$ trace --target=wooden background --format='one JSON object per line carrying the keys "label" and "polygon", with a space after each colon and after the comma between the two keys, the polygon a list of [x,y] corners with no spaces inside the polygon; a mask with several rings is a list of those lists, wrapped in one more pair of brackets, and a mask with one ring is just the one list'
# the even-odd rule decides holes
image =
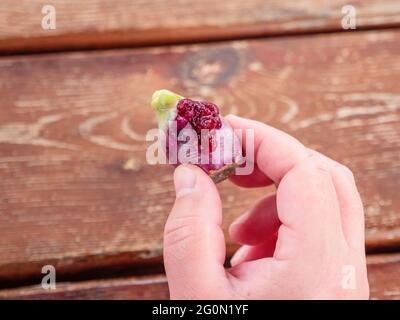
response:
{"label": "wooden background", "polygon": [[[286,1],[199,1],[191,0],[113,1],[98,0],[78,1],[53,1],[57,15],[57,30],[41,29],[41,8],[47,1],[3,0],[0,4],[0,174],[0,298],[115,299],[135,299],[168,298],[168,291],[162,265],[162,236],[164,223],[173,202],[172,168],[165,166],[148,166],[145,160],[145,132],[156,125],[149,103],[150,94],[158,88],[169,88],[185,95],[215,101],[225,114],[232,113],[260,120],[289,132],[306,144],[349,166],[354,171],[365,205],[369,277],[372,299],[400,299],[400,166],[400,28],[400,4],[398,0],[352,0],[357,10],[358,31],[342,31],[341,26],[341,8],[347,1],[290,0]],[[244,190],[224,181],[219,187],[223,199],[225,227],[269,189]],[[57,270],[57,290],[46,292],[40,286],[42,265],[53,264]],[[227,236],[229,256],[236,248]]]}

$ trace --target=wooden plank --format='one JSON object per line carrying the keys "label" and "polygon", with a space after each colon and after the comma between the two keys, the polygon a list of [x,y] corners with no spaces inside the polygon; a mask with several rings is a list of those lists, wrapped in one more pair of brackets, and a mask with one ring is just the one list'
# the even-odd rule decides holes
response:
{"label": "wooden plank", "polygon": [[370,293],[371,299],[400,300],[400,253],[394,254],[386,254],[372,255],[367,257],[368,265],[368,274],[370,286]]}
{"label": "wooden plank", "polygon": [[[168,299],[169,297],[167,281],[164,275],[155,275],[157,276],[134,277],[130,277],[118,279],[96,280],[70,283],[60,283],[55,290],[45,291],[39,285],[5,290],[0,290],[0,299],[107,299],[124,299],[128,300],[139,299]],[[400,254],[386,254],[372,255],[367,257],[368,265],[368,274],[370,285],[371,299],[400,299]]]}
{"label": "wooden plank", "polygon": [[[245,1],[237,0],[216,1],[208,0],[160,0],[144,1],[116,0],[112,2],[105,0],[70,1],[54,0],[50,3],[46,0],[1,0],[0,5],[0,51],[5,52],[37,51],[141,45],[216,40],[282,34],[342,30],[341,21],[343,17],[342,7],[349,4],[347,0],[331,0],[327,1],[311,0],[249,0]],[[400,3],[396,0],[354,0],[350,3],[356,8],[357,18],[358,29],[379,27],[398,26],[400,22]],[[42,6],[52,4],[56,10],[56,30],[44,30],[41,23],[43,18]]]}
{"label": "wooden plank", "polygon": [[[185,95],[211,100],[220,105],[224,114],[233,113],[260,120],[287,131],[307,144],[346,164],[354,170],[365,205],[367,246],[371,250],[399,247],[400,241],[400,151],[400,89],[397,81],[400,76],[400,31],[382,31],[250,41],[238,41],[222,44],[167,47],[163,48],[0,58],[0,213],[0,282],[41,276],[42,265],[55,264],[59,275],[64,275],[123,266],[131,268],[157,264],[161,264],[163,226],[174,199],[171,166],[148,166],[145,159],[146,143],[143,139],[147,130],[157,125],[149,105],[149,98],[154,90],[165,87],[181,92]],[[242,190],[225,181],[219,187],[223,201],[225,227],[268,190]],[[228,238],[228,251],[233,249]]]}
{"label": "wooden plank", "polygon": [[164,300],[169,299],[168,285],[164,275],[155,275],[143,277],[132,277],[117,279],[95,280],[78,282],[64,283],[57,284],[56,289],[52,290],[44,290],[40,285],[4,290],[0,290],[0,300],[9,299],[42,299],[65,300],[80,300],[84,299],[97,300],[135,300],[160,299]]}

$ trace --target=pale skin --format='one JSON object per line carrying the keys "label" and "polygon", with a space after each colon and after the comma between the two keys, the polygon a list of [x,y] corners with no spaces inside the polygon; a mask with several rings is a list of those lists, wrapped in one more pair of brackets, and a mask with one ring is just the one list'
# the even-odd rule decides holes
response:
{"label": "pale skin", "polygon": [[[233,176],[230,180],[239,186],[247,188],[260,187],[273,184],[277,187],[276,195],[267,195],[234,222],[229,229],[230,239],[242,245],[232,258],[230,268],[224,268],[226,242],[221,228],[222,216],[221,200],[216,187],[210,178],[199,168],[191,165],[181,165],[175,170],[174,177],[176,200],[165,226],[164,241],[164,260],[171,298],[176,299],[369,299],[369,290],[366,266],[364,236],[364,215],[362,203],[352,173],[348,168],[317,152],[307,148],[297,140],[283,132],[259,122],[228,115],[227,120],[234,129],[253,129],[255,137],[255,171],[249,176]],[[343,278],[349,270],[353,271],[355,287],[343,285]]]}

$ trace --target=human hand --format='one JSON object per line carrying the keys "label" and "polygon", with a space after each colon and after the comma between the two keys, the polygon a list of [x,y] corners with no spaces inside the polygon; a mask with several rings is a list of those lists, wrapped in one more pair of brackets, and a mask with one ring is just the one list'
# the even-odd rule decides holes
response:
{"label": "human hand", "polygon": [[[231,268],[225,270],[225,239],[221,228],[222,218],[221,201],[216,187],[209,177],[199,168],[191,165],[184,165],[177,168],[174,175],[177,197],[165,227],[164,240],[164,262],[172,299],[365,299],[369,297],[369,290],[366,267],[364,237],[364,218],[363,207],[351,171],[342,165],[304,146],[294,138],[262,123],[229,115],[227,119],[234,129],[254,129],[255,158],[255,170],[251,175],[231,177],[232,182],[244,187],[259,187],[273,184],[277,186],[276,195],[264,197],[230,226],[229,232],[231,239],[243,245],[231,259]],[[346,276],[354,277],[349,286],[344,283]]]}

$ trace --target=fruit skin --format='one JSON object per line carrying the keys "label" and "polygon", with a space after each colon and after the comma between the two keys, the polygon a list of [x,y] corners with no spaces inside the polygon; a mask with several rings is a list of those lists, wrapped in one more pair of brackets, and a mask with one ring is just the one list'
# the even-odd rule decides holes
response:
{"label": "fruit skin", "polygon": [[[210,102],[190,100],[168,90],[157,90],[153,95],[151,104],[157,115],[159,128],[165,132],[167,137],[165,144],[167,157],[175,165],[181,164],[178,157],[174,156],[172,161],[170,150],[176,150],[176,155],[185,148],[192,146],[198,148],[196,153],[191,160],[197,165],[203,169],[212,178],[215,183],[222,181],[234,173],[236,167],[242,164],[243,160],[240,141],[233,130],[220,114],[217,106]],[[196,146],[194,146],[193,140],[180,141],[179,137],[183,135],[195,137],[196,141]],[[201,144],[202,140],[209,143]]]}

